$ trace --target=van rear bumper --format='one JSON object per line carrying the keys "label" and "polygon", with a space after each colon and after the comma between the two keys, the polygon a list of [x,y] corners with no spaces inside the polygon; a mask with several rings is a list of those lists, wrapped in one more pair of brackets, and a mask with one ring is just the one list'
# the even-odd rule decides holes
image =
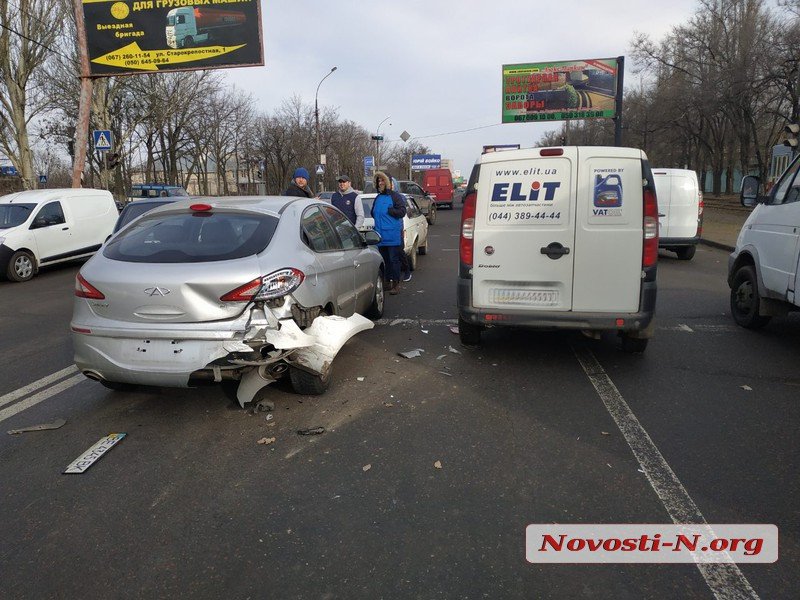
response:
{"label": "van rear bumper", "polygon": [[695,236],[690,238],[659,238],[659,248],[680,247],[698,245],[700,242],[701,236]]}
{"label": "van rear bumper", "polygon": [[[641,331],[646,329],[652,321],[655,311],[657,286],[655,281],[642,281],[640,305],[640,311],[633,313],[567,312],[537,311],[522,309],[490,309],[474,308],[472,301],[472,279],[459,278],[457,287],[459,316],[467,322],[483,326],[509,326],[545,329],[604,330],[625,331]],[[617,325],[618,319],[624,319],[624,325]]]}

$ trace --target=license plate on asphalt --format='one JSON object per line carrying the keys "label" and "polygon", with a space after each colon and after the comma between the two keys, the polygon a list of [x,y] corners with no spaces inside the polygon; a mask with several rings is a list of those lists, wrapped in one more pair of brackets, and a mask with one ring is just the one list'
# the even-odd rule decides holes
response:
{"label": "license plate on asphalt", "polygon": [[495,304],[544,307],[557,306],[559,302],[559,290],[516,289],[512,288],[508,289],[495,288],[490,291],[489,298],[490,302]]}
{"label": "license plate on asphalt", "polygon": [[108,451],[126,436],[126,433],[112,433],[102,438],[77,459],[70,464],[63,473],[67,474],[79,474],[84,472]]}

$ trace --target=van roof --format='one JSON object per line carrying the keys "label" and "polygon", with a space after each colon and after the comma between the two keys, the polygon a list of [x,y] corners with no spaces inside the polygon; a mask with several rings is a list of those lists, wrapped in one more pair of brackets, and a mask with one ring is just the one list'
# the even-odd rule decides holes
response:
{"label": "van roof", "polygon": [[[536,147],[516,150],[508,150],[501,152],[492,152],[480,155],[477,162],[479,164],[484,164],[504,162],[512,160],[538,159],[542,158],[540,153],[545,147]],[[641,158],[643,154],[642,150],[636,148],[605,146],[572,146],[570,147],[547,147],[549,149],[564,148],[562,149],[575,148],[580,152],[583,151],[595,155],[601,154],[608,157],[633,158]]]}
{"label": "van roof", "polygon": [[0,197],[0,203],[38,203],[47,201],[72,197],[103,196],[114,199],[109,191],[90,188],[54,188],[52,189],[44,189],[23,191],[10,194]]}

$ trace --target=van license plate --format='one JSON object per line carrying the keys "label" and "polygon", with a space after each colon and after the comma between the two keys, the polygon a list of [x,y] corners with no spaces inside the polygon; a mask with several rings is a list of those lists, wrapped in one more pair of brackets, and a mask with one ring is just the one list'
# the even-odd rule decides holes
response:
{"label": "van license plate", "polygon": [[494,304],[545,307],[557,306],[559,303],[559,290],[513,289],[494,288],[490,292],[490,302]]}

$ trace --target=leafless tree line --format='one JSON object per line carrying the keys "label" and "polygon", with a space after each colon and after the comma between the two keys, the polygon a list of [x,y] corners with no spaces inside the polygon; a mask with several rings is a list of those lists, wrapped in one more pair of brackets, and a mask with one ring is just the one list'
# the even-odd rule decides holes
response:
{"label": "leafless tree line", "polygon": [[[774,5],[764,0],[700,0],[695,14],[687,23],[675,27],[663,39],[655,41],[642,34],[634,36],[631,53],[642,83],[627,90],[623,103],[623,145],[643,148],[653,165],[694,169],[703,177],[710,172],[714,194],[733,189],[733,172],[768,174],[772,147],[781,140],[784,126],[800,119],[800,2],[793,0]],[[610,144],[613,140],[613,122],[598,120],[568,125],[542,139],[544,145],[559,143],[567,136],[569,144]]]}
{"label": "leafless tree line", "polygon": [[[233,194],[261,190],[277,194],[287,186],[293,170],[301,165],[313,173],[317,160],[314,109],[297,95],[286,99],[278,109],[268,112],[260,110],[251,95],[228,85],[220,71],[200,71],[94,79],[90,129],[110,130],[120,159],[118,166],[107,170],[102,154],[89,152],[86,173],[89,186],[109,188],[122,198],[134,179],[185,186],[194,179],[201,193]],[[20,173],[24,188],[37,188],[39,173],[49,173],[49,185],[69,184],[69,155],[73,154],[79,88],[75,25],[71,0],[0,0],[0,148]],[[333,190],[337,174],[347,173],[357,185],[363,185],[363,158],[375,152],[370,132],[353,121],[341,119],[334,108],[320,108],[320,149],[328,159],[323,185]],[[383,145],[382,162],[400,174],[405,172],[412,152],[424,153],[430,150],[415,142]]]}

